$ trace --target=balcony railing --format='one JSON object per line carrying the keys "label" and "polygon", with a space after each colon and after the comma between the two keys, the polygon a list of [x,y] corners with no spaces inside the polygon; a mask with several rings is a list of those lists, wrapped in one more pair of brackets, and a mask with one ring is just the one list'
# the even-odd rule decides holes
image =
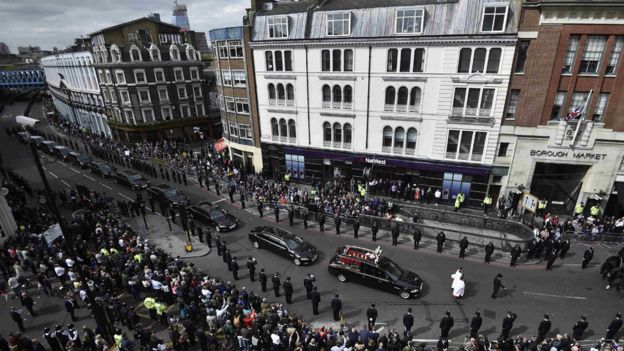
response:
{"label": "balcony railing", "polygon": [[420,112],[419,110],[419,106],[411,105],[409,107],[409,112],[415,113],[419,113]]}
{"label": "balcony railing", "polygon": [[286,106],[294,106],[294,100],[286,100]]}
{"label": "balcony railing", "polygon": [[269,99],[269,105],[276,105],[276,99]]}
{"label": "balcony railing", "polygon": [[280,142],[285,142],[287,141],[287,137],[285,136],[280,136]]}
{"label": "balcony railing", "polygon": [[452,108],[452,114],[453,116],[474,117],[487,117],[491,116],[492,110],[491,108],[487,109],[483,108],[482,109],[476,108],[461,108],[456,107]]}
{"label": "balcony railing", "polygon": [[388,146],[382,146],[382,152],[385,153],[390,153],[392,149],[392,147]]}
{"label": "balcony railing", "polygon": [[322,108],[331,108],[331,102],[329,101],[323,101],[322,104]]}
{"label": "balcony railing", "polygon": [[340,109],[341,107],[341,102],[332,102],[332,108],[335,109]]}
{"label": "balcony railing", "polygon": [[493,111],[490,109],[480,109],[479,112],[479,116],[486,117],[490,116],[491,115],[491,111]]}
{"label": "balcony railing", "polygon": [[446,152],[446,158],[449,159],[455,159],[456,157],[456,152]]}
{"label": "balcony railing", "polygon": [[470,153],[461,153],[461,151],[458,155],[457,159],[462,160],[468,160],[470,155],[468,154]]}
{"label": "balcony railing", "polygon": [[401,104],[397,105],[396,111],[399,112],[407,112],[408,108],[407,110],[407,105],[399,105]]}
{"label": "balcony railing", "polygon": [[476,116],[477,114],[478,109],[476,108],[466,108],[464,112],[464,115],[467,116]]}
{"label": "balcony railing", "polygon": [[285,100],[283,99],[277,99],[277,105],[280,106],[284,106],[285,104]]}
{"label": "balcony railing", "polygon": [[393,153],[396,154],[402,154],[403,152],[403,147],[399,147],[395,146],[393,149]]}
{"label": "balcony railing", "polygon": [[341,142],[339,141],[334,141],[332,144],[333,147],[336,148],[340,148],[341,146]]}
{"label": "balcony railing", "polygon": [[289,143],[293,143],[292,144],[296,143],[296,138],[292,137],[289,138]]}
{"label": "balcony railing", "polygon": [[395,106],[391,104],[385,104],[384,109],[385,112],[393,112]]}
{"label": "balcony railing", "polygon": [[483,154],[472,154],[471,159],[471,161],[481,161],[483,156]]}
{"label": "balcony railing", "polygon": [[351,110],[353,106],[353,103],[349,102],[344,102],[343,105],[343,109]]}
{"label": "balcony railing", "polygon": [[331,142],[326,140],[323,142],[323,146],[326,147],[331,147]]}
{"label": "balcony railing", "polygon": [[343,143],[343,148],[346,149],[351,149],[352,147],[352,143],[345,143],[347,142]]}
{"label": "balcony railing", "polygon": [[405,150],[405,154],[410,155],[414,155],[415,153],[415,149],[411,148],[406,148]]}

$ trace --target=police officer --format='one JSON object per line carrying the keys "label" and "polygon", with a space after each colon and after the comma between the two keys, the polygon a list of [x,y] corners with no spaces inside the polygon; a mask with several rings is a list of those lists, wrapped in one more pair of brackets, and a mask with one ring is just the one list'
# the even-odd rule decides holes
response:
{"label": "police officer", "polygon": [[275,297],[279,297],[280,295],[280,290],[281,282],[279,278],[279,273],[275,272],[272,278],[272,283],[275,296]]}
{"label": "police officer", "polygon": [[309,301],[311,298],[311,294],[313,290],[314,286],[315,277],[309,273],[307,273],[306,276],[303,281],[303,284],[306,291],[306,297]]}
{"label": "police officer", "polygon": [[565,255],[566,255],[570,248],[570,240],[566,239],[564,239],[563,241],[562,239],[559,256],[562,259],[564,259]]}
{"label": "police officer", "polygon": [[223,260],[227,265],[229,271],[232,271],[232,258],[231,251],[228,249],[226,249],[224,254],[223,256]]}
{"label": "police officer", "polygon": [[513,267],[516,265],[517,261],[521,255],[522,251],[522,250],[519,244],[515,244],[517,245],[511,250],[511,255],[510,266]]}
{"label": "police officer", "polygon": [[475,311],[475,316],[471,319],[470,328],[470,337],[473,338],[477,338],[478,336],[479,331],[482,325],[483,320],[481,316],[480,310]]}
{"label": "police officer", "polygon": [[376,220],[374,220],[371,227],[372,239],[374,241],[378,240],[377,239],[378,228],[378,224]]}
{"label": "police officer", "polygon": [[398,238],[400,230],[399,225],[396,221],[393,225],[391,234],[392,236],[392,244],[393,246],[397,246],[398,244]]}
{"label": "police officer", "polygon": [[290,206],[288,209],[288,213],[289,225],[292,227],[294,224],[294,210],[293,206]]}
{"label": "police officer", "polygon": [[448,335],[450,330],[453,326],[454,324],[454,320],[451,316],[451,315],[450,311],[446,311],[444,316],[441,320],[439,326],[441,330],[441,333],[440,338],[444,339],[448,339]]}
{"label": "police officer", "polygon": [[485,250],[485,257],[484,262],[486,263],[490,263],[492,254],[494,251],[494,246],[493,242],[490,242],[486,245]]}
{"label": "police officer", "polygon": [[308,212],[309,211],[305,210],[304,209],[303,218],[304,229],[307,229],[308,227],[308,221],[309,217]]}
{"label": "police officer", "polygon": [[591,261],[593,257],[593,251],[594,251],[592,247],[589,247],[584,253],[582,263],[582,269],[585,269],[587,266]]}
{"label": "police officer", "polygon": [[340,235],[341,218],[339,213],[337,214],[336,214],[334,222],[335,225],[336,235]]}
{"label": "police officer", "polygon": [[257,262],[253,256],[249,256],[248,260],[246,264],[247,267],[249,271],[249,276],[251,281],[255,281],[255,267],[257,264]]}
{"label": "police officer", "polygon": [[292,302],[293,288],[290,277],[287,277],[284,283],[283,284],[284,292],[287,304],[293,303]]}
{"label": "police officer", "polygon": [[378,312],[376,308],[375,309],[375,305],[374,301],[368,309],[367,309],[366,313],[368,325],[368,330],[372,330],[375,324],[376,320],[378,316]]}
{"label": "police officer", "polygon": [[279,207],[277,203],[275,203],[274,206],[274,210],[275,220],[277,224],[279,221]]}
{"label": "police officer", "polygon": [[459,257],[461,258],[465,258],[465,252],[469,245],[469,242],[466,236],[464,236],[464,237],[460,242],[459,244],[460,248]]}
{"label": "police officer", "polygon": [[516,320],[517,316],[516,314],[509,311],[508,311],[504,319],[503,320],[501,333],[500,338],[505,340],[509,338],[509,336],[510,332],[513,327],[514,321]]}
{"label": "police officer", "polygon": [[403,317],[404,333],[406,334],[410,333],[411,335],[411,329],[413,328],[414,322],[414,317],[412,314],[412,307],[408,308],[407,312]]}
{"label": "police officer", "polygon": [[325,217],[324,213],[322,211],[319,215],[319,220],[318,218],[319,224],[319,230],[322,232],[324,232]]}
{"label": "police officer", "polygon": [[220,256],[223,254],[223,250],[222,243],[219,239],[218,235],[217,237],[216,242],[217,253],[219,257]]}
{"label": "police officer", "polygon": [[623,323],[621,313],[617,312],[619,313],[616,313],[616,318],[609,324],[605,338],[607,340],[613,340],[615,336],[618,331],[622,326]]}
{"label": "police officer", "polygon": [[358,239],[358,233],[360,225],[359,219],[360,218],[356,217],[353,222],[353,224],[354,238]]}
{"label": "police officer", "polygon": [[246,208],[245,199],[245,193],[244,189],[241,189],[240,192],[240,200],[242,209],[244,209]]}
{"label": "police officer", "polygon": [[313,313],[314,315],[318,315],[319,313],[318,307],[321,300],[321,298],[320,294],[317,290],[317,287],[313,287],[313,289],[310,295],[311,303],[312,301]]}
{"label": "police officer", "polygon": [[239,266],[237,262],[237,258],[236,257],[232,257],[231,262],[231,264],[230,264],[234,279],[237,280],[238,280],[238,274]]}
{"label": "police officer", "polygon": [[584,211],[584,204],[585,203],[581,202],[575,206],[575,208],[574,213],[575,217],[582,215]]}
{"label": "police officer", "polygon": [[572,329],[573,329],[573,339],[575,340],[579,340],[581,339],[584,332],[587,328],[588,326],[587,317],[584,315],[582,315],[579,321],[576,322]]}
{"label": "police officer", "polygon": [[266,292],[267,290],[267,283],[268,279],[264,269],[262,268],[259,273],[259,282],[260,280],[262,292]]}
{"label": "police officer", "polygon": [[549,270],[551,269],[557,257],[558,257],[557,253],[558,252],[554,249],[549,252],[547,252],[546,256],[547,262],[546,269]]}
{"label": "police officer", "polygon": [[506,289],[506,288],[502,283],[502,274],[498,273],[495,278],[493,282],[493,292],[491,296],[491,298],[496,299],[499,292],[501,288]]}
{"label": "police officer", "polygon": [[264,217],[263,216],[263,208],[264,206],[262,201],[260,200],[258,200],[257,209],[259,213],[260,218]]}
{"label": "police officer", "polygon": [[418,250],[419,249],[419,245],[422,238],[422,230],[419,228],[415,228],[413,234],[414,249]]}
{"label": "police officer", "polygon": [[538,216],[542,216],[545,214],[548,202],[546,199],[540,199],[538,203],[537,210],[537,214]]}
{"label": "police officer", "polygon": [[339,297],[339,293],[336,293],[334,298],[332,299],[331,303],[331,307],[334,321],[340,321],[340,313],[342,309],[342,302]]}
{"label": "police officer", "polygon": [[487,194],[482,203],[483,209],[484,211],[484,215],[488,215],[489,208],[491,207],[492,203],[492,199],[490,195],[488,194]]}
{"label": "police officer", "polygon": [[547,333],[550,331],[551,327],[551,323],[550,318],[548,314],[545,314],[543,319],[540,323],[538,327],[538,332],[536,341],[538,342],[536,343],[541,343],[545,338]]}
{"label": "police officer", "polygon": [[442,253],[445,240],[445,235],[443,231],[440,231],[437,236],[436,238],[437,244],[437,251],[438,253]]}

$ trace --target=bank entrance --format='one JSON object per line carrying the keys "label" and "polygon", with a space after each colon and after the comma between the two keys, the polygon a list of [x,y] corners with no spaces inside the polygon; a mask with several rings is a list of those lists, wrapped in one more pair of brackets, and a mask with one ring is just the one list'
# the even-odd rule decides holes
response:
{"label": "bank entrance", "polygon": [[549,202],[549,210],[551,213],[564,214],[568,214],[572,213],[581,190],[582,186],[583,180],[590,166],[571,164],[537,162],[535,168],[531,185],[531,193],[537,196],[541,199],[547,199]]}

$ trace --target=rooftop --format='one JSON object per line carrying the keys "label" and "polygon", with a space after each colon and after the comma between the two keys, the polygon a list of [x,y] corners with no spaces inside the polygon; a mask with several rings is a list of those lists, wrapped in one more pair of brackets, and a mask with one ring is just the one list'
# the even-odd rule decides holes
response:
{"label": "rooftop", "polygon": [[116,29],[135,23],[142,21],[147,21],[155,23],[161,25],[166,26],[180,30],[181,28],[172,24],[160,21],[152,17],[143,17],[137,19],[126,22],[102,29],[88,34],[88,36],[92,36],[105,32]]}

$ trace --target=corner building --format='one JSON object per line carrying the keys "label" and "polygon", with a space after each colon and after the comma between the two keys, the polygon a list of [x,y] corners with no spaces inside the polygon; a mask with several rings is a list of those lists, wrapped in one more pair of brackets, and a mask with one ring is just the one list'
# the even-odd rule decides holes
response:
{"label": "corner building", "polygon": [[[624,152],[624,98],[624,69],[621,56],[624,45],[624,3],[609,1],[586,1],[580,2],[549,0],[525,1],[518,34],[519,38],[500,139],[496,152],[495,166],[504,171],[494,180],[501,183],[506,193],[519,188],[549,202],[549,212],[571,214],[577,203],[584,201],[586,210],[595,203],[599,204],[606,214],[619,215],[624,204],[624,187],[624,170],[622,163]],[[568,113],[584,105],[588,101],[582,116],[566,121]]]}
{"label": "corner building", "polygon": [[410,183],[443,189],[443,198],[450,203],[461,190],[466,194],[469,205],[478,205],[488,192],[497,195],[499,188],[490,186],[495,153],[516,43],[519,1],[459,0],[397,0],[379,1],[330,0],[288,2],[256,1],[252,3],[253,27],[251,46],[254,58],[264,169],[265,174],[282,176],[288,169],[299,181],[328,180],[334,177],[361,178],[365,167],[373,167],[374,178],[403,180]]}

